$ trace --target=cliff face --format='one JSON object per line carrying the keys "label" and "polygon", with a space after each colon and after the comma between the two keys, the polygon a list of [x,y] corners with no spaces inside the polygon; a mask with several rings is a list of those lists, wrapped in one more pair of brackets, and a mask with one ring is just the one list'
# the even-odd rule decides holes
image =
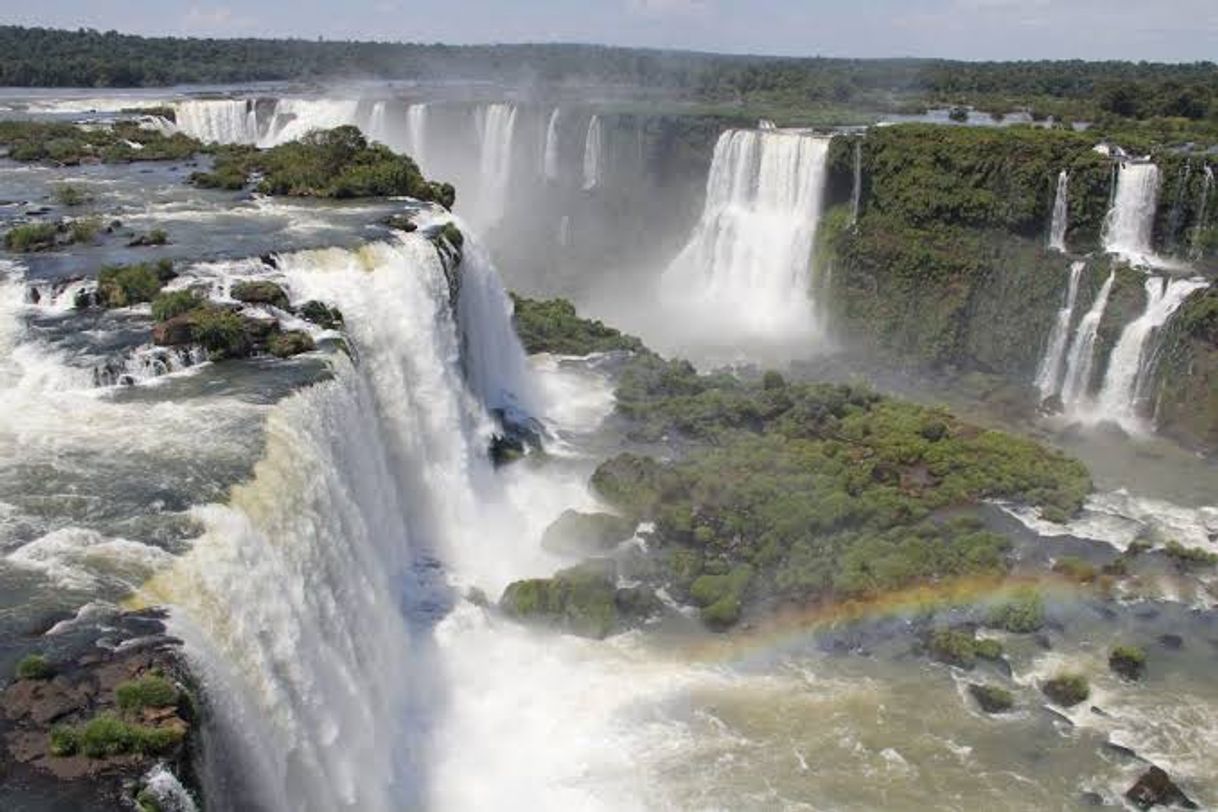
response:
{"label": "cliff face", "polygon": [[[1057,130],[955,128],[917,125],[874,129],[865,136],[833,139],[828,199],[831,207],[820,232],[817,261],[828,272],[835,325],[848,341],[882,355],[929,365],[997,373],[1019,384],[1034,381],[1058,312],[1066,299],[1071,263],[1083,262],[1071,325],[1076,326],[1111,273],[1114,281],[1096,334],[1092,391],[1097,387],[1122,332],[1146,308],[1145,273],[1103,253],[1104,224],[1113,198],[1117,161],[1096,151],[1092,136]],[[1218,354],[1212,334],[1213,290],[1196,294],[1153,339],[1154,392],[1144,394],[1162,430],[1196,446],[1218,449]],[[1160,178],[1151,245],[1155,253],[1204,274],[1218,265],[1214,247],[1218,224],[1208,199],[1213,169],[1196,155],[1154,155]],[[1068,171],[1066,254],[1046,247],[1059,176]],[[859,178],[857,220],[853,213],[856,160]]]}

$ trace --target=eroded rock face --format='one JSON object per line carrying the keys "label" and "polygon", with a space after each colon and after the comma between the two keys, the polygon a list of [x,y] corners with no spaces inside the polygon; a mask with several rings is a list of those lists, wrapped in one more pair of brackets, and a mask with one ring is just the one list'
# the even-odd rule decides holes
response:
{"label": "eroded rock face", "polygon": [[1179,789],[1164,770],[1153,765],[1126,793],[1126,798],[1140,809],[1149,809],[1157,805],[1177,807],[1187,809],[1198,809],[1198,806]]}
{"label": "eroded rock face", "polygon": [[[127,613],[109,621],[118,627],[84,635],[69,654],[54,654],[52,673],[44,679],[13,679],[0,694],[0,774],[4,777],[0,807],[93,810],[131,808],[131,797],[138,792],[143,776],[160,761],[186,784],[193,784],[191,753],[197,745],[195,706],[189,685],[193,684],[180,653],[180,641],[165,635],[159,612]],[[153,702],[120,701],[119,696],[143,678],[159,680],[170,693]],[[107,734],[95,722],[99,719],[115,721]],[[94,721],[95,728],[87,740],[83,731]],[[139,745],[132,745],[132,734],[145,737]]]}

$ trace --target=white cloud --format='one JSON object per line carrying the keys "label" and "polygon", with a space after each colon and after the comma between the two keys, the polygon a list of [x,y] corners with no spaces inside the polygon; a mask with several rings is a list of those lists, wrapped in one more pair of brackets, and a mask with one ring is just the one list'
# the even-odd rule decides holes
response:
{"label": "white cloud", "polygon": [[680,16],[700,16],[709,10],[708,0],[627,0],[626,5],[628,12],[635,15],[651,17]]}
{"label": "white cloud", "polygon": [[191,7],[185,16],[184,25],[189,31],[198,33],[235,31],[251,28],[255,22],[252,18],[236,14],[227,6],[196,6]]}

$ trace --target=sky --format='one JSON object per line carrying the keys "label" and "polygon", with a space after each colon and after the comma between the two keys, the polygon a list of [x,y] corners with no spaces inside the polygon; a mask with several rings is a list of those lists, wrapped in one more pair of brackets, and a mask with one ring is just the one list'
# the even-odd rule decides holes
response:
{"label": "sky", "polygon": [[465,43],[516,42],[575,42],[743,53],[871,57],[914,56],[999,60],[1061,58],[1173,61],[1218,60],[1218,0],[693,0],[296,0],[0,0],[0,23],[71,28],[85,27],[153,35],[236,37],[261,36]]}

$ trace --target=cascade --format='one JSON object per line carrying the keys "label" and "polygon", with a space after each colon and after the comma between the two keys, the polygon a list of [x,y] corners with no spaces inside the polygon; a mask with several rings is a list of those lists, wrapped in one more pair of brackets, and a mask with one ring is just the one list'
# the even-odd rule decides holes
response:
{"label": "cascade", "polygon": [[1079,406],[1087,395],[1093,371],[1095,343],[1115,278],[1115,270],[1111,272],[1101,287],[1088,311],[1079,322],[1067,356],[1065,377],[1060,390],[1062,402],[1069,410]]}
{"label": "cascade", "polygon": [[365,132],[369,140],[388,145],[391,145],[391,135],[387,122],[387,103],[383,101],[378,101],[373,104]]}
{"label": "cascade", "polygon": [[855,140],[853,154],[853,179],[851,199],[851,226],[857,225],[860,211],[862,187],[862,161],[861,140]]}
{"label": "cascade", "polygon": [[542,162],[544,178],[549,181],[557,181],[559,172],[559,163],[558,148],[560,109],[556,107],[550,115],[546,129],[543,150],[543,158]]}
{"label": "cascade", "polygon": [[1105,251],[1119,255],[1134,262],[1152,264],[1153,252],[1151,243],[1159,186],[1159,169],[1152,163],[1125,162],[1120,165],[1113,202],[1105,220],[1103,239]]}
{"label": "cascade", "polygon": [[1178,238],[1182,223],[1182,212],[1185,196],[1185,192],[1188,186],[1191,175],[1192,165],[1191,161],[1187,161],[1181,166],[1180,173],[1168,217],[1167,232],[1167,247],[1168,253],[1175,253],[1178,246]]}
{"label": "cascade", "polygon": [[583,163],[583,189],[592,190],[600,183],[601,177],[602,149],[602,124],[599,115],[593,115],[589,123],[585,141],[585,147]]}
{"label": "cascade", "polygon": [[1068,174],[1067,170],[1061,170],[1058,176],[1048,241],[1048,248],[1064,253],[1066,249],[1065,238],[1068,225]]}
{"label": "cascade", "polygon": [[428,114],[428,105],[424,103],[411,104],[407,109],[406,114],[407,146],[406,153],[412,157],[421,169],[425,166],[426,154],[426,137]]}
{"label": "cascade", "polygon": [[733,324],[738,332],[765,338],[789,338],[816,333],[813,307],[809,301],[813,288],[811,256],[822,203],[829,139],[795,132],[734,130],[723,133],[716,144],[708,179],[704,211],[688,243],[664,273],[661,282],[661,296],[670,308],[691,308],[702,316],[698,321],[714,321],[718,333]]}
{"label": "cascade", "polygon": [[1209,200],[1214,182],[1214,174],[1212,166],[1207,164],[1204,169],[1201,195],[1196,222],[1193,231],[1190,249],[1190,257],[1195,261],[1200,259],[1202,251],[1201,241],[1204,231],[1208,209]]}
{"label": "cascade", "polygon": [[330,129],[340,126],[358,124],[358,100],[308,99],[284,98],[276,102],[267,132],[257,141],[260,147],[272,147],[295,140],[315,129]]}
{"label": "cascade", "polygon": [[1040,363],[1036,378],[1036,384],[1040,392],[1042,400],[1056,394],[1059,390],[1069,335],[1069,331],[1077,298],[1078,288],[1085,262],[1077,261],[1071,264],[1065,304],[1058,312],[1047,343],[1045,354]]}
{"label": "cascade", "polygon": [[1145,286],[1147,300],[1143,313],[1125,327],[1110,356],[1102,387],[1096,401],[1096,418],[1115,421],[1130,431],[1140,429],[1139,402],[1148,382],[1152,368],[1154,338],[1191,293],[1206,286],[1205,281],[1194,279],[1171,279],[1153,276],[1147,278]]}
{"label": "cascade", "polygon": [[175,110],[176,128],[182,133],[206,143],[239,144],[256,144],[259,138],[259,129],[254,104],[248,100],[200,100],[184,101],[177,104]]}
{"label": "cascade", "polygon": [[478,190],[473,221],[481,227],[493,226],[501,219],[505,209],[513,152],[513,139],[518,108],[508,104],[491,104],[475,110],[475,123],[479,135],[480,151]]}

